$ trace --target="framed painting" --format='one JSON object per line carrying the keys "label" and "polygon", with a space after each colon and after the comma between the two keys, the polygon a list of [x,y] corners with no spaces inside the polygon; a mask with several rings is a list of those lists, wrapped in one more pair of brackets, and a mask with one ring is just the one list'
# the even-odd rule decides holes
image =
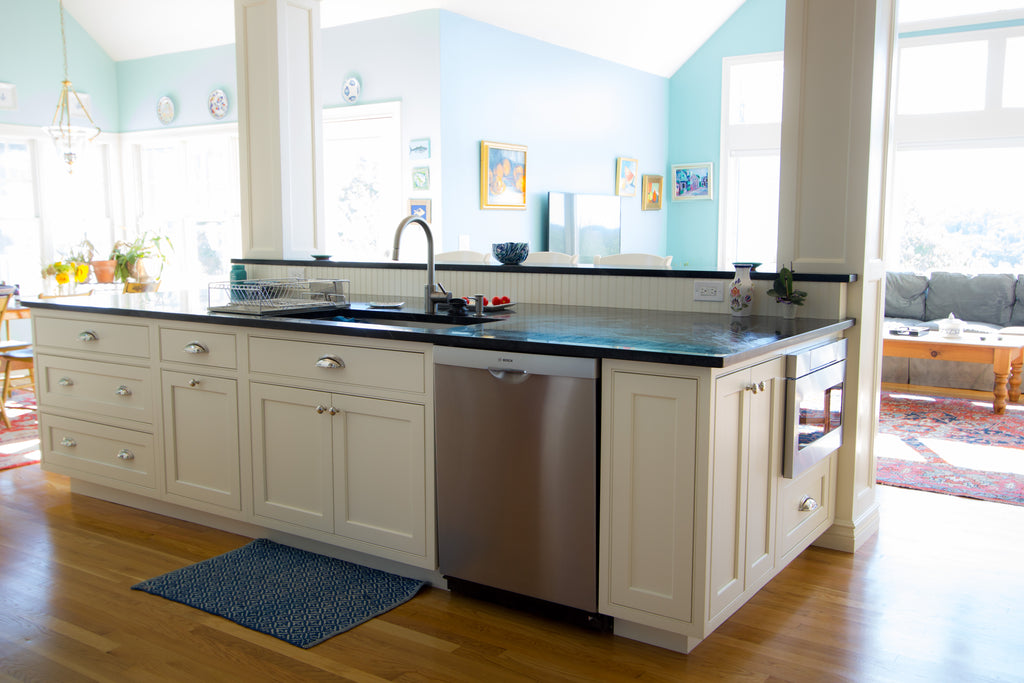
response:
{"label": "framed painting", "polygon": [[431,199],[410,199],[408,203],[408,215],[417,217],[429,223],[431,220]]}
{"label": "framed painting", "polygon": [[660,210],[662,208],[663,176],[657,175],[642,175],[642,211]]}
{"label": "framed painting", "polygon": [[637,189],[637,182],[638,160],[624,157],[617,158],[615,194],[621,196],[635,196]]}
{"label": "framed painting", "polygon": [[420,138],[418,139],[414,139],[409,142],[409,160],[422,160],[430,158],[430,138]]}
{"label": "framed painting", "polygon": [[481,141],[480,158],[480,187],[481,209],[526,209],[527,146],[485,141]]}
{"label": "framed painting", "polygon": [[709,200],[713,198],[713,185],[712,166],[711,162],[675,165],[671,167],[672,201],[697,200]]}
{"label": "framed painting", "polygon": [[412,169],[412,180],[413,190],[430,190],[430,180],[429,167],[417,167]]}

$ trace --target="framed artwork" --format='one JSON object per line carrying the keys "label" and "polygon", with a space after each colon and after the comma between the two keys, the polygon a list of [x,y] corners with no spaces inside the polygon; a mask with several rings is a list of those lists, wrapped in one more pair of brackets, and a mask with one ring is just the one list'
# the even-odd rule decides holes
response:
{"label": "framed artwork", "polygon": [[660,210],[662,207],[662,197],[664,180],[662,176],[658,175],[645,175],[642,176],[642,210],[646,211],[655,210]]}
{"label": "framed artwork", "polygon": [[637,189],[637,179],[638,163],[637,159],[622,157],[617,158],[615,194],[621,196],[635,196]]}
{"label": "framed artwork", "polygon": [[408,152],[410,160],[422,160],[430,158],[430,138],[422,138],[410,140],[409,145]]}
{"label": "framed artwork", "polygon": [[408,215],[417,217],[429,223],[431,220],[431,199],[410,199],[408,203]]}
{"label": "framed artwork", "polygon": [[485,141],[481,141],[480,158],[480,187],[481,209],[526,209],[527,146]]}
{"label": "framed artwork", "polygon": [[673,201],[694,200],[709,200],[713,198],[713,179],[711,162],[672,165],[671,188]]}
{"label": "framed artwork", "polygon": [[430,186],[429,167],[416,167],[412,169],[412,178],[413,190],[429,190]]}

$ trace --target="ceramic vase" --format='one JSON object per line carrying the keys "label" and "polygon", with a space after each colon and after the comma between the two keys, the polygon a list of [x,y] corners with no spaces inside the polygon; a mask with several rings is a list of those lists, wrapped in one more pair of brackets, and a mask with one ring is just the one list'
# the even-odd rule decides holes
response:
{"label": "ceramic vase", "polygon": [[783,319],[795,319],[797,316],[797,312],[798,306],[788,301],[780,301],[779,304],[782,308]]}
{"label": "ceramic vase", "polygon": [[733,316],[742,317],[751,316],[753,307],[753,285],[750,275],[752,264],[746,263],[733,263],[736,270],[735,279],[731,282],[729,291],[730,297],[730,308]]}

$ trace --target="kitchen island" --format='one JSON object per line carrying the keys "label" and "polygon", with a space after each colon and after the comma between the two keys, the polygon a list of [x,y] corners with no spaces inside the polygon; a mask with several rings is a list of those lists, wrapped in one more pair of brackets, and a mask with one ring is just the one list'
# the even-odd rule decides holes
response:
{"label": "kitchen island", "polygon": [[797,479],[781,478],[783,354],[840,337],[853,320],[818,320],[549,305],[517,305],[514,313],[487,314],[496,321],[438,329],[208,313],[204,292],[167,292],[62,303],[54,300],[32,302],[44,469],[69,475],[75,491],[253,536],[261,535],[443,584],[436,570],[433,407],[433,348],[438,345],[601,358],[599,612],[615,618],[616,633],[688,652],[831,524],[835,474],[834,454]]}

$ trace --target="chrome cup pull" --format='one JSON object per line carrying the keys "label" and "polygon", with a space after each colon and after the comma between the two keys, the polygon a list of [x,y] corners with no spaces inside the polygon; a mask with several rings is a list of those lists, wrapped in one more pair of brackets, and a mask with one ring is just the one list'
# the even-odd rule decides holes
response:
{"label": "chrome cup pull", "polygon": [[315,363],[315,367],[320,368],[334,369],[335,368],[345,368],[345,364],[343,360],[336,356],[328,354],[320,357]]}
{"label": "chrome cup pull", "polygon": [[192,354],[202,354],[209,353],[208,347],[198,341],[194,341],[187,344],[183,349],[185,353]]}
{"label": "chrome cup pull", "polygon": [[59,442],[62,447],[69,448],[73,448],[77,446],[77,444],[75,440],[69,437],[65,436]]}
{"label": "chrome cup pull", "polygon": [[196,379],[192,378],[187,381],[188,386],[191,387],[195,387],[199,385],[200,381]]}
{"label": "chrome cup pull", "polygon": [[809,496],[806,496],[801,502],[798,507],[798,511],[805,512],[809,512],[817,510],[820,506],[820,505],[816,500]]}
{"label": "chrome cup pull", "polygon": [[117,458],[124,461],[129,461],[134,460],[135,456],[130,450],[126,449],[121,449],[117,454]]}
{"label": "chrome cup pull", "polygon": [[69,387],[74,385],[74,381],[68,377],[63,377],[58,380],[58,385],[65,387]]}
{"label": "chrome cup pull", "polygon": [[98,340],[98,337],[94,331],[86,330],[79,333],[78,337],[79,341],[86,342],[93,342]]}
{"label": "chrome cup pull", "polygon": [[132,390],[125,385],[120,385],[117,389],[115,393],[119,396],[123,396],[124,397],[132,395]]}

